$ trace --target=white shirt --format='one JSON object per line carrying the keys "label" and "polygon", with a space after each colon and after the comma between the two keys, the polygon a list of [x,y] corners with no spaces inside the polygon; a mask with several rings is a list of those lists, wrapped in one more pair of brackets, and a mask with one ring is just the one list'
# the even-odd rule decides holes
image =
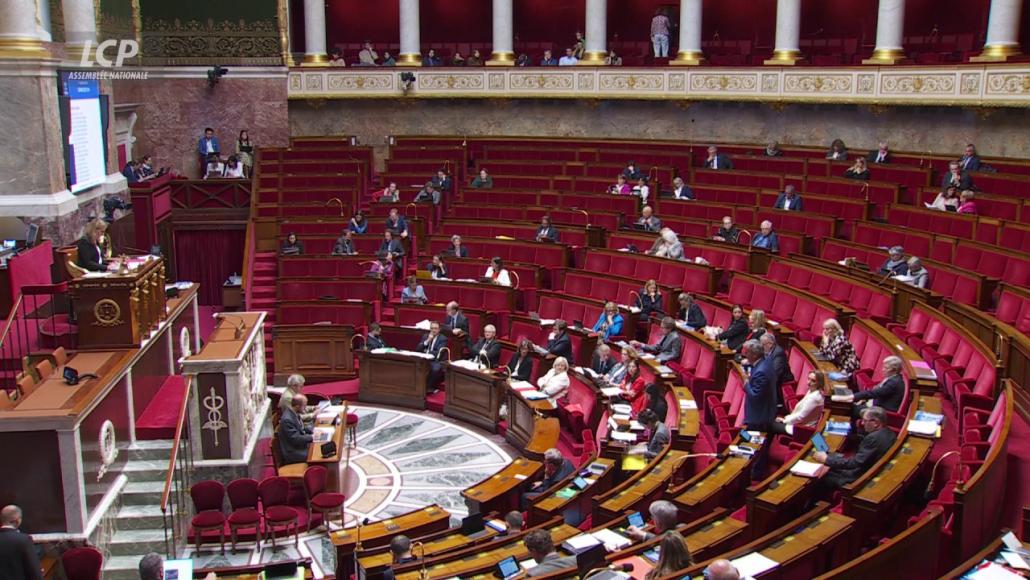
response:
{"label": "white shirt", "polygon": [[235,167],[227,163],[225,167],[225,172],[224,176],[227,178],[243,178],[243,166],[241,162],[237,162]]}
{"label": "white shirt", "polygon": [[641,186],[637,186],[632,189],[640,195],[642,202],[646,203],[648,199],[649,195],[649,186],[645,185]]}
{"label": "white shirt", "polygon": [[206,145],[207,153],[213,153],[215,152],[213,146],[213,139],[207,139],[206,141]]}
{"label": "white shirt", "polygon": [[797,198],[796,197],[792,198],[789,198],[785,197],[784,199],[783,210],[788,210],[792,209],[791,205],[793,205]]}
{"label": "white shirt", "polygon": [[559,66],[569,66],[578,64],[578,59],[573,56],[562,56],[559,60]]}
{"label": "white shirt", "polygon": [[[507,270],[502,268],[499,272],[496,279],[494,281],[499,285],[510,287],[512,285],[509,274]],[[494,274],[494,270],[492,266],[486,270],[485,277],[489,278],[493,278]]]}
{"label": "white shirt", "polygon": [[537,386],[547,395],[549,400],[553,403],[566,394],[570,385],[570,381],[566,372],[557,373],[553,368],[537,380]]}
{"label": "white shirt", "polygon": [[816,425],[822,413],[824,406],[824,395],[818,390],[807,392],[794,408],[793,412],[784,418],[785,425],[793,425],[800,424],[806,426],[812,426]]}
{"label": "white shirt", "polygon": [[673,192],[674,192],[674,197],[677,199],[686,199],[686,196],[682,195],[683,191],[684,193],[685,186],[680,186],[682,187],[675,188]]}

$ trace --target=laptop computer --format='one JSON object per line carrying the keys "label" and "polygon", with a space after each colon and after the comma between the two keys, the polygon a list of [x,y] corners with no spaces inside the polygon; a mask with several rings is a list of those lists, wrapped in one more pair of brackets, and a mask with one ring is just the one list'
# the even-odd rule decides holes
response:
{"label": "laptop computer", "polygon": [[483,531],[484,527],[484,523],[482,513],[475,513],[463,518],[461,524],[461,531],[462,535],[469,536],[477,533]]}
{"label": "laptop computer", "polygon": [[578,573],[581,577],[585,577],[588,572],[603,565],[607,552],[604,544],[600,544],[576,555]]}
{"label": "laptop computer", "polygon": [[505,580],[518,576],[521,572],[521,568],[518,562],[514,556],[506,558],[498,563],[495,570],[495,575]]}

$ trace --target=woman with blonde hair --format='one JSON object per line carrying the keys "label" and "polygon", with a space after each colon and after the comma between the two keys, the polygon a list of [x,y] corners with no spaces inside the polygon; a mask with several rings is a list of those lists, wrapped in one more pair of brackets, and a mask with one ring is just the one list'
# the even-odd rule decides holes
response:
{"label": "woman with blonde hair", "polygon": [[666,531],[660,543],[660,555],[658,563],[645,575],[645,580],[652,580],[672,574],[678,570],[689,567],[693,562],[688,546],[680,533],[674,530]]}
{"label": "woman with blonde hair", "polygon": [[654,311],[663,311],[662,304],[662,296],[655,279],[648,279],[645,283],[640,294],[638,296],[638,305],[641,310],[640,315],[643,320],[647,320]]}
{"label": "woman with blonde hair", "polygon": [[780,427],[799,425],[810,427],[816,426],[823,412],[825,397],[830,396],[826,373],[819,370],[814,370],[808,374],[807,391],[803,398],[795,405],[791,413],[782,418],[777,418],[775,423],[770,430],[774,432],[786,432],[785,430],[779,431]]}
{"label": "woman with blonde hair", "polygon": [[107,262],[110,255],[103,248],[107,225],[103,220],[94,219],[85,226],[83,237],[77,241],[77,255],[76,264],[80,267],[89,271],[105,271]]}
{"label": "woman with blonde hair", "polygon": [[820,354],[837,366],[841,373],[850,375],[860,368],[860,362],[853,347],[845,335],[842,327],[837,320],[830,318],[823,323],[823,331],[820,346]]}
{"label": "woman with blonde hair", "polygon": [[543,376],[537,380],[537,385],[541,392],[547,395],[552,404],[556,403],[559,399],[565,396],[570,386],[570,380],[568,376],[569,364],[565,357],[559,357],[554,360],[552,368]]}

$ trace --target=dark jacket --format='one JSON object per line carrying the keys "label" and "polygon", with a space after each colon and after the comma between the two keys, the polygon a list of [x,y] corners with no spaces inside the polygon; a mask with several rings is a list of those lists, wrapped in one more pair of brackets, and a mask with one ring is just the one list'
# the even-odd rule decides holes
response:
{"label": "dark jacket", "polygon": [[775,419],[777,410],[776,397],[776,372],[770,359],[763,357],[752,367],[750,376],[745,386],[745,422],[750,429],[765,430]]}
{"label": "dark jacket", "polygon": [[531,377],[533,366],[533,359],[531,355],[527,355],[520,365],[519,362],[519,353],[515,352],[508,363],[507,367],[511,375],[511,380],[528,382]]}
{"label": "dark jacket", "polygon": [[610,356],[602,362],[598,354],[594,354],[592,358],[591,369],[599,375],[606,375],[615,365],[615,360]]}
{"label": "dark jacket", "polygon": [[76,264],[81,267],[91,271],[103,271],[107,268],[102,264],[100,253],[97,246],[92,243],[85,237],[78,239],[77,246],[77,257]]}
{"label": "dark jacket", "polygon": [[379,249],[379,253],[386,252],[396,255],[394,256],[404,256],[405,252],[404,248],[400,241],[396,239],[392,239],[388,242],[384,239]]}
{"label": "dark jacket", "polygon": [[682,341],[674,329],[664,336],[654,345],[644,345],[642,349],[646,352],[655,354],[657,359],[661,363],[666,363],[670,361],[678,361],[682,352]]}
{"label": "dark jacket", "polygon": [[651,435],[645,453],[645,457],[650,460],[658,455],[670,441],[670,433],[668,428],[663,422],[659,422]]}
{"label": "dark jacket", "polygon": [[664,313],[664,306],[662,302],[662,296],[660,292],[653,299],[642,290],[639,294],[639,303],[638,305],[641,309],[641,318],[645,320],[653,313],[658,312]]}
{"label": "dark jacket", "polygon": [[906,261],[902,260],[898,263],[892,266],[889,259],[884,262],[884,263],[879,270],[880,275],[887,275],[888,273],[892,276],[901,275],[908,275],[908,266]]}
{"label": "dark jacket", "polygon": [[869,180],[870,176],[870,173],[868,169],[861,171],[854,171],[850,168],[843,173],[843,177],[851,179],[860,180]]}
{"label": "dark jacket", "polygon": [[727,243],[737,243],[740,232],[738,228],[734,227],[727,230],[726,228],[720,227],[716,235],[723,238]]}
{"label": "dark jacket", "polygon": [[778,237],[776,232],[771,232],[767,235],[760,233],[755,234],[752,241],[752,247],[763,248],[769,250],[770,252],[777,253],[779,248],[778,241]]}
{"label": "dark jacket", "polygon": [[696,302],[691,304],[688,312],[681,308],[678,316],[680,320],[686,322],[686,325],[692,328],[697,329],[701,328],[707,325],[707,320],[703,312]]}
{"label": "dark jacket", "polygon": [[303,243],[299,240],[292,244],[285,240],[284,240],[280,250],[280,255],[302,255],[304,252]]}
{"label": "dark jacket", "polygon": [[437,356],[442,348],[446,347],[448,343],[447,339],[443,334],[439,334],[435,337],[430,338],[430,334],[427,333],[416,347],[416,351]]}
{"label": "dark jacket", "polygon": [[739,350],[741,346],[747,338],[749,331],[746,319],[732,319],[730,324],[722,333],[718,334],[716,338],[721,341],[726,341],[728,347],[734,351]]}
{"label": "dark jacket", "polygon": [[541,491],[548,489],[569,476],[576,470],[575,466],[568,458],[564,459],[562,464],[554,473],[551,477],[545,477],[540,480],[541,485],[537,488]]}
{"label": "dark jacket", "polygon": [[388,217],[385,223],[385,229],[393,231],[397,235],[408,230],[408,226],[404,216],[398,216],[397,222],[392,222]]}
{"label": "dark jacket", "polygon": [[485,338],[480,338],[473,346],[471,350],[471,359],[478,362],[481,358],[479,354],[482,350],[486,349],[486,357],[489,361],[489,366],[493,368],[498,366],[500,360],[501,350],[501,344],[495,339],[491,340],[488,344]]}
{"label": "dark jacket", "polygon": [[301,419],[291,407],[283,411],[279,424],[279,442],[282,459],[285,464],[302,463],[306,462],[308,455],[308,448],[313,439],[310,430],[305,427]]}
{"label": "dark jacket", "polygon": [[446,249],[443,253],[443,255],[462,258],[467,258],[469,254],[468,253],[468,249],[464,245],[460,246],[459,250],[460,251],[456,253],[453,245]]}
{"label": "dark jacket", "polygon": [[[790,207],[788,211],[803,211],[803,202],[802,198],[799,194],[795,194]],[[785,207],[787,197],[785,193],[780,193],[774,205],[774,209],[784,209]]]}
{"label": "dark jacket", "polygon": [[[695,195],[692,189],[686,183],[681,188],[678,199],[687,199],[691,200],[695,199]],[[671,198],[677,198],[675,186],[669,191]]]}
{"label": "dark jacket", "polygon": [[446,315],[443,321],[441,321],[441,333],[445,334],[449,336],[453,334],[452,330],[456,328],[463,331],[467,336],[469,333],[469,323],[467,318],[458,310],[454,316]]}
{"label": "dark jacket", "polygon": [[559,231],[552,225],[550,226],[539,226],[536,233],[535,239],[539,240],[546,239],[556,243],[560,238]]}
{"label": "dark jacket", "polygon": [[869,153],[866,158],[868,162],[877,163],[888,164],[892,162],[892,154],[889,152],[887,152],[883,161],[877,161],[879,154],[879,150],[876,150]]}
{"label": "dark jacket", "polygon": [[868,434],[863,437],[858,450],[853,456],[849,457],[836,453],[828,455],[825,464],[830,468],[831,472],[837,474],[842,483],[848,483],[855,480],[859,477],[882,457],[890,448],[896,440],[896,435],[890,428],[884,427],[876,431]]}
{"label": "dark jacket", "polygon": [[334,255],[353,255],[357,253],[354,247],[353,240],[344,238],[339,238],[335,241],[332,253]]}
{"label": "dark jacket", "polygon": [[555,552],[550,552],[535,566],[526,573],[527,577],[534,577],[547,575],[564,570],[576,568],[578,559],[574,556],[562,556]]}
{"label": "dark jacket", "polygon": [[[955,185],[960,192],[965,190],[972,189],[973,185],[971,176],[965,171],[960,171],[959,176]],[[945,191],[949,186],[953,185],[952,179],[952,175],[949,170],[942,176],[941,185],[941,191]]]}
{"label": "dark jacket", "polygon": [[573,355],[571,341],[566,331],[561,333],[548,341],[545,348],[549,353],[558,357],[563,357],[573,365]]}
{"label": "dark jacket", "polygon": [[770,360],[774,371],[773,375],[776,379],[776,384],[777,390],[785,383],[793,382],[795,379],[789,366],[787,357],[783,348],[778,345],[765,357]]}
{"label": "dark jacket", "polygon": [[16,530],[8,528],[0,528],[0,578],[4,578],[33,580],[42,579],[41,567],[32,538],[28,535]]}
{"label": "dark jacket", "polygon": [[[732,170],[733,166],[732,162],[729,157],[721,153],[716,155],[717,169],[722,170]],[[714,162],[706,159],[704,163],[704,168],[713,168]]]}
{"label": "dark jacket", "polygon": [[963,171],[978,171],[981,166],[981,160],[977,154],[972,156],[964,156],[958,160]]}
{"label": "dark jacket", "polygon": [[904,379],[900,374],[889,377],[873,388],[855,393],[853,401],[857,402],[871,399],[875,405],[879,406],[888,411],[894,412],[898,411],[904,398],[905,392],[905,384]]}
{"label": "dark jacket", "polygon": [[366,350],[373,350],[381,348],[387,348],[386,344],[381,337],[370,335],[366,335]]}

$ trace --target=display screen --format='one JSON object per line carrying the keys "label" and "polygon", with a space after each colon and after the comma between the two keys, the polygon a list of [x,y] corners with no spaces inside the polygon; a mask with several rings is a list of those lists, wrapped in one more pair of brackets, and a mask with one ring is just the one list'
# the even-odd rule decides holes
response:
{"label": "display screen", "polygon": [[104,119],[101,107],[105,101],[102,97],[98,80],[75,78],[74,72],[62,71],[60,76],[62,119],[62,129],[65,149],[66,171],[70,191],[76,193],[104,182],[106,175],[106,153]]}

